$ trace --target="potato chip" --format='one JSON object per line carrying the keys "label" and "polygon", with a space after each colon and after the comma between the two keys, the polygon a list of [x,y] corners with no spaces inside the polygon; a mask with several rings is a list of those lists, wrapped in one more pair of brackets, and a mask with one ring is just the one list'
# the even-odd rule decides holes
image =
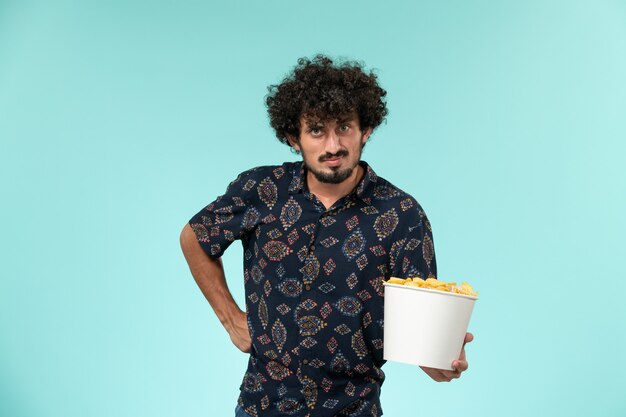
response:
{"label": "potato chip", "polygon": [[446,282],[431,278],[424,279],[417,277],[403,279],[395,277],[392,277],[386,282],[390,284],[397,284],[442,291],[471,296],[477,296],[478,294],[468,282],[463,282],[459,285],[455,282]]}

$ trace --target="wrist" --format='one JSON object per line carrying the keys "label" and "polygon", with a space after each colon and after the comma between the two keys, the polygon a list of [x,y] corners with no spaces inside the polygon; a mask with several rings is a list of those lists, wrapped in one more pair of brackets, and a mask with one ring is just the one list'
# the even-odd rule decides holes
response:
{"label": "wrist", "polygon": [[237,305],[233,303],[233,305],[228,307],[224,314],[219,316],[219,320],[227,332],[230,333],[237,327],[236,323],[240,320],[241,315],[245,315],[241,309]]}

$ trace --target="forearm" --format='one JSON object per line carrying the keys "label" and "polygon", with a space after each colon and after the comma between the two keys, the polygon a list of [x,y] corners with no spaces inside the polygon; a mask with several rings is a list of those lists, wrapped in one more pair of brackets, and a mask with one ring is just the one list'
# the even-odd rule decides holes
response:
{"label": "forearm", "polygon": [[190,226],[187,224],[181,233],[180,238],[181,247],[192,274],[198,286],[220,321],[229,333],[232,329],[234,321],[241,311],[234,300],[228,288],[222,263],[220,259],[214,259],[208,256],[197,241],[194,233]]}

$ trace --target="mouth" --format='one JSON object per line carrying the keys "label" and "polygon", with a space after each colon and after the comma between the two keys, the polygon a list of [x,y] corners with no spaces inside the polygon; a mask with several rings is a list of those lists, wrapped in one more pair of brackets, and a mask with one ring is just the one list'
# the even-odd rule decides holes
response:
{"label": "mouth", "polygon": [[337,157],[327,158],[323,161],[329,166],[336,166],[340,165],[343,159],[343,157],[341,156],[335,156]]}
{"label": "mouth", "polygon": [[327,154],[325,157],[321,158],[321,162],[330,167],[336,167],[342,164],[342,163],[344,159],[347,155],[347,153],[340,150],[337,154],[333,155]]}

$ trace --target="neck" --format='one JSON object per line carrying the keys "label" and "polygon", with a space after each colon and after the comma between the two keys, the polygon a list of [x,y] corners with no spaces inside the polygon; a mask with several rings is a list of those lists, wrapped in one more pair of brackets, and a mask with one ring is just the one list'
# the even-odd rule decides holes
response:
{"label": "neck", "polygon": [[321,182],[309,171],[307,171],[307,183],[309,191],[315,195],[324,205],[328,209],[338,200],[347,195],[359,184],[364,174],[364,169],[359,163],[353,171],[352,175],[342,182],[338,184],[325,183]]}

